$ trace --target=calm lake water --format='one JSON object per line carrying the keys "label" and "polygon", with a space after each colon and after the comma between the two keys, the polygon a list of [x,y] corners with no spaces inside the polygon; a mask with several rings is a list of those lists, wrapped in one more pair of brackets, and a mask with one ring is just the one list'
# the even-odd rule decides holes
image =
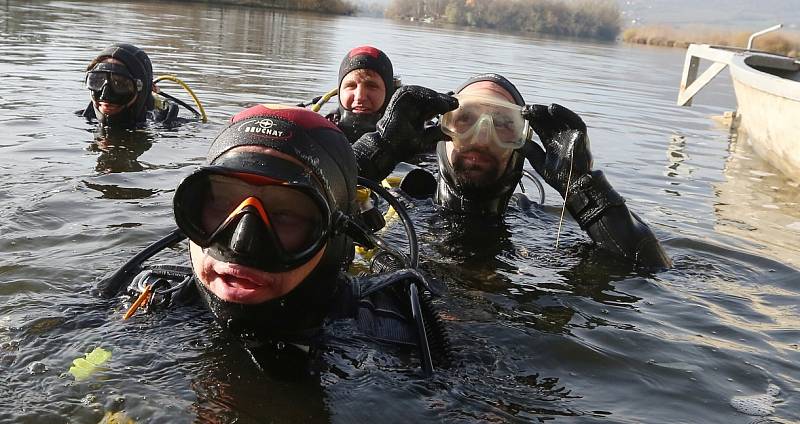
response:
{"label": "calm lake water", "polygon": [[[785,423],[800,421],[800,256],[800,189],[750,153],[744,137],[733,134],[710,118],[735,107],[732,89],[725,78],[709,86],[690,109],[674,106],[684,57],[681,50],[551,39],[426,26],[364,18],[332,17],[190,3],[28,2],[7,1],[0,4],[0,376],[0,422],[99,423],[105,411],[122,411],[139,422],[522,422],[555,420],[560,422]],[[422,240],[423,266],[449,286],[445,299],[457,365],[422,379],[413,359],[343,337],[326,357],[328,366],[317,381],[294,383],[260,373],[238,346],[229,341],[202,310],[189,308],[122,321],[119,301],[102,301],[91,295],[93,285],[137,251],[172,229],[171,195],[180,180],[202,162],[210,140],[231,114],[252,103],[307,101],[335,85],[339,61],[348,49],[368,42],[387,51],[404,82],[448,91],[472,74],[496,70],[515,82],[530,103],[560,103],[580,113],[589,126],[595,161],[633,209],[651,225],[676,263],[671,271],[642,276],[590,248],[589,240],[574,222],[566,222],[559,249],[553,248],[561,200],[550,190],[544,209],[511,212],[501,228],[460,227],[439,217],[431,205],[421,204],[412,211]],[[103,140],[75,112],[89,100],[82,83],[86,64],[103,47],[118,40],[134,43],[149,51],[157,74],[177,74],[195,89],[210,115],[209,124],[191,123],[176,129],[155,128],[127,139]],[[79,383],[66,373],[72,361],[99,346],[113,352],[106,369]],[[737,406],[744,397],[760,395],[765,419]],[[162,262],[185,263],[184,246],[162,254]],[[162,89],[186,99],[180,90],[166,83]]]}

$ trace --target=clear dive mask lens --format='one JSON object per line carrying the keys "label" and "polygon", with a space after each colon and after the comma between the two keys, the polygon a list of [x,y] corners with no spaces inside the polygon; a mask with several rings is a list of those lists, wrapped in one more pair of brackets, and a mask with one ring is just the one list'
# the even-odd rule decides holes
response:
{"label": "clear dive mask lens", "polygon": [[[274,271],[291,269],[306,262],[321,249],[325,242],[330,225],[330,211],[324,198],[313,188],[255,174],[227,171],[209,167],[203,168],[186,178],[175,191],[174,208],[176,223],[189,239],[204,248],[216,245],[222,249],[233,251],[231,262],[236,262],[235,256],[240,255],[265,270]],[[247,240],[246,246],[238,245],[239,240]],[[254,232],[257,234],[240,234],[243,232]]]}
{"label": "clear dive mask lens", "polygon": [[466,94],[458,94],[454,96],[459,100],[459,108],[442,115],[440,121],[442,132],[452,138],[455,144],[493,143],[497,146],[507,149],[516,149],[522,147],[529,136],[530,128],[528,121],[523,117],[523,107],[519,105],[492,97]]}

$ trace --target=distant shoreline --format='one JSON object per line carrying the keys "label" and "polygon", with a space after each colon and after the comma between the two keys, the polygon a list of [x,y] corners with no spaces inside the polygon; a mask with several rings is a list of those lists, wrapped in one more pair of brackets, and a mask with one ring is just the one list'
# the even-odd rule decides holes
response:
{"label": "distant shoreline", "polygon": [[[695,27],[678,29],[666,26],[643,26],[627,28],[622,35],[622,41],[627,43],[671,47],[687,48],[692,43],[739,47],[746,47],[751,32],[741,31],[730,31],[701,27]],[[756,38],[753,48],[760,50],[792,57],[800,57],[800,34],[786,31],[778,31]]]}
{"label": "distant shoreline", "polygon": [[615,0],[578,0],[567,2],[556,0],[452,0],[448,1],[404,0],[392,0],[385,9],[384,18],[413,21],[428,23],[439,22],[468,27],[483,28],[507,32],[519,32],[614,41],[621,31],[621,12]]}
{"label": "distant shoreline", "polygon": [[348,0],[175,0],[179,2],[192,3],[202,3],[210,5],[220,5],[252,7],[266,9],[314,12],[324,14],[352,16],[356,13],[357,7]]}

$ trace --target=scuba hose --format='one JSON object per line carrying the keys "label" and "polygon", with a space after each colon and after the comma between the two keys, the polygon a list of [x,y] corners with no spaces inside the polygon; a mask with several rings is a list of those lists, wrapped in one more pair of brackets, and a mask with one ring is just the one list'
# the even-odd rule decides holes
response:
{"label": "scuba hose", "polygon": [[[408,291],[412,315],[418,329],[419,351],[423,369],[426,376],[431,376],[434,371],[434,357],[439,365],[448,366],[451,361],[451,344],[446,332],[441,314],[438,307],[432,303],[433,292],[431,286],[424,278],[421,273],[417,273],[422,280],[410,280]],[[357,183],[376,192],[389,203],[391,208],[403,224],[408,238],[409,246],[409,256],[405,265],[414,270],[418,269],[419,263],[418,238],[412,222],[404,206],[380,184],[359,176]],[[389,254],[396,256],[397,254],[385,249]],[[421,293],[419,283],[423,290]]]}
{"label": "scuba hose", "polygon": [[[418,265],[418,245],[417,236],[411,220],[404,206],[381,185],[363,177],[358,177],[358,184],[371,190],[386,200],[401,220],[408,238],[409,246],[409,257],[400,256],[400,259],[408,266],[416,269]],[[397,257],[397,251],[387,246],[381,241],[375,244]],[[371,237],[371,241],[375,241],[378,237]]]}
{"label": "scuba hose", "polygon": [[[545,192],[544,188],[542,184],[537,177],[527,170],[523,170],[523,176],[526,177],[533,182],[536,186],[539,193],[539,204],[543,205],[545,201]],[[524,186],[520,180],[519,187],[522,193],[526,193]]]}
{"label": "scuba hose", "polygon": [[297,104],[296,106],[305,108],[311,106],[311,110],[315,112],[319,112],[322,106],[330,100],[334,96],[338,95],[338,88],[334,88],[329,91],[323,95],[318,96],[307,102],[302,102]]}
{"label": "scuba hose", "polygon": [[148,246],[129,260],[121,267],[110,276],[102,280],[98,284],[99,295],[104,298],[111,298],[119,294],[125,284],[141,271],[142,264],[157,253],[170,246],[185,239],[187,237],[177,228],[162,238]]}
{"label": "scuba hose", "polygon": [[315,112],[319,112],[323,105],[329,101],[332,97],[338,95],[338,87],[329,91],[318,99],[314,99],[313,104],[311,110]]}
{"label": "scuba hose", "polygon": [[184,102],[166,93],[158,92],[158,94],[173,101],[189,110],[197,116],[200,117],[203,123],[207,122],[207,115],[202,104],[191,88],[184,82],[175,76],[171,75],[165,75],[157,77],[153,82],[153,84],[157,84],[158,82],[166,80],[174,82],[181,86],[192,98],[197,106],[199,112],[191,106]]}

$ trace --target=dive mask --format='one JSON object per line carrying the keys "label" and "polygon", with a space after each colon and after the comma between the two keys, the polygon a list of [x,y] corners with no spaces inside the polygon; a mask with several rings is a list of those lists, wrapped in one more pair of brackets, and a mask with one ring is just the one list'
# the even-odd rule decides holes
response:
{"label": "dive mask", "polygon": [[459,108],[442,115],[440,121],[442,132],[450,137],[457,147],[465,146],[476,143],[492,144],[505,149],[517,149],[522,147],[530,136],[531,131],[529,122],[523,117],[523,106],[491,97],[467,94],[457,94],[453,96],[459,100]]}
{"label": "dive mask", "polygon": [[132,78],[126,66],[117,64],[105,62],[97,64],[92,70],[87,72],[85,83],[87,89],[91,90],[93,99],[97,101],[105,101],[113,104],[124,105],[130,102],[138,92],[142,90],[143,84],[141,80]]}
{"label": "dive mask", "polygon": [[[294,269],[306,263],[324,247],[331,227],[331,214],[327,201],[311,183],[310,178],[304,180],[295,177],[290,181],[256,173],[242,171],[220,166],[210,166],[201,168],[183,180],[176,191],[174,199],[174,212],[177,225],[191,241],[203,248],[208,248],[210,255],[216,259],[260,269],[269,272],[281,272]],[[293,174],[309,176],[302,167],[286,161],[278,161]]]}

